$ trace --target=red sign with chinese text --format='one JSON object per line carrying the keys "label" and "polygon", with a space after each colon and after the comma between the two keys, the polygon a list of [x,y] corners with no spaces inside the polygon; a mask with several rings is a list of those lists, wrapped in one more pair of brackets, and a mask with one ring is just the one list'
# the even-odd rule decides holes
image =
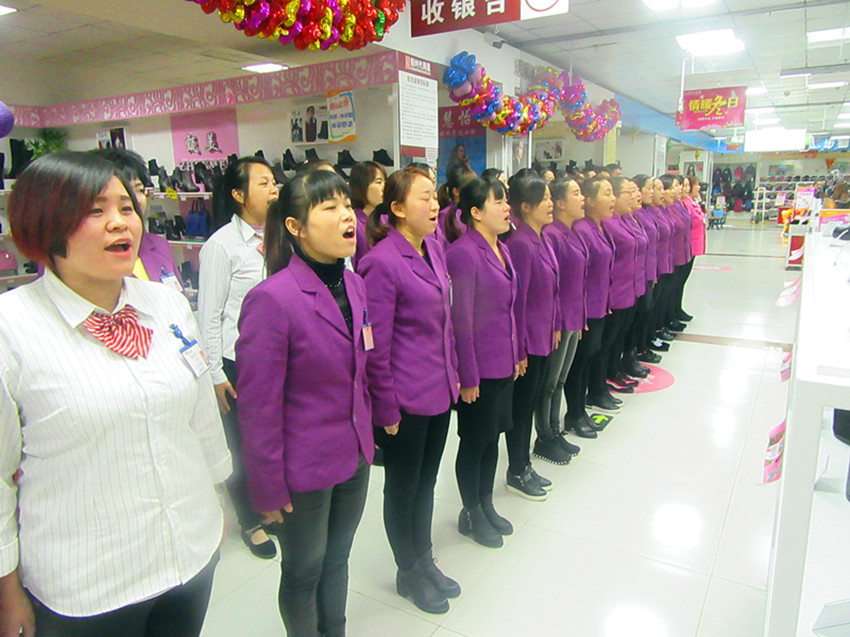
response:
{"label": "red sign with chinese text", "polygon": [[477,137],[486,135],[486,129],[476,120],[471,116],[467,107],[455,106],[451,107],[443,107],[439,108],[439,138]]}
{"label": "red sign with chinese text", "polygon": [[743,125],[746,105],[745,87],[733,87],[729,88],[705,89],[685,91],[683,95],[683,108],[678,127],[682,130],[698,130],[704,128],[719,128]]}
{"label": "red sign with chinese text", "polygon": [[411,0],[411,32],[414,37],[471,28],[561,14],[568,12],[569,0]]}

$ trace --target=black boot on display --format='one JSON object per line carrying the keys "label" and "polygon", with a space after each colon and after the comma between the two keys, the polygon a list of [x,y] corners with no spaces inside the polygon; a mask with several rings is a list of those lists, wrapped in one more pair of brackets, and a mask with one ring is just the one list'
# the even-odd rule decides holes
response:
{"label": "black boot on display", "polygon": [[5,165],[5,154],[0,152],[0,191],[5,189],[4,181]]}
{"label": "black boot on display", "polygon": [[343,169],[341,165],[337,164],[333,166],[333,167],[336,173],[342,177],[343,179],[348,180],[350,176],[346,174]]}
{"label": "black boot on display", "polygon": [[11,167],[9,173],[9,179],[16,179],[30,163],[33,155],[32,151],[28,148],[24,139],[15,139],[9,138]]}
{"label": "black boot on display", "polygon": [[228,155],[227,160],[227,165],[229,166],[237,162],[239,158],[238,157],[235,153],[233,154]]}
{"label": "black boot on display", "polygon": [[166,170],[162,167],[158,167],[157,173],[159,190],[161,192],[165,192],[168,188],[172,186],[171,182],[167,174]]}
{"label": "black boot on display", "polygon": [[581,416],[577,419],[566,418],[565,421],[564,426],[566,430],[572,430],[578,436],[582,438],[591,439],[597,438],[597,434],[595,430],[589,426],[585,420],[584,416]]}
{"label": "black boot on display", "polygon": [[499,515],[494,508],[492,498],[492,493],[485,496],[481,496],[481,509],[488,521],[497,532],[501,535],[511,535],[513,532],[513,526],[507,519]]}
{"label": "black boot on display", "polygon": [[560,443],[560,436],[551,435],[545,438],[538,437],[535,441],[533,448],[533,455],[537,457],[557,465],[565,465],[569,463],[572,457]]}
{"label": "black boot on display", "polygon": [[418,561],[411,569],[398,569],[396,579],[397,592],[400,596],[408,598],[422,611],[433,614],[442,614],[448,612],[450,606],[445,596],[440,593],[428,577],[421,572]]}
{"label": "black boot on display", "polygon": [[165,231],[157,216],[148,216],[148,232],[151,234],[164,235]]}
{"label": "black boot on display", "polygon": [[681,310],[677,315],[677,319],[684,322],[688,322],[692,320],[693,318],[694,317],[683,310]]}
{"label": "black boot on display", "polygon": [[166,239],[170,241],[178,241],[182,239],[181,235],[176,231],[174,221],[170,219],[166,219],[164,223],[164,227],[165,235]]}
{"label": "black boot on display", "polygon": [[348,150],[343,150],[338,153],[337,163],[343,167],[353,167],[359,161],[355,160]]}
{"label": "black boot on display", "polygon": [[150,175],[158,175],[159,171],[159,167],[157,163],[156,159],[150,159],[148,162],[148,168]]}
{"label": "black boot on display", "polygon": [[265,156],[263,150],[260,149],[255,152],[255,157],[259,157],[265,159]]}
{"label": "black boot on display", "polygon": [[[153,173],[145,172],[141,174],[143,187],[149,189],[153,189],[154,185],[151,180],[151,176]],[[2,176],[2,172],[0,169],[0,176]]]}
{"label": "black boot on display", "polygon": [[176,214],[174,218],[174,225],[175,231],[181,234],[185,234],[186,226],[183,218],[180,214]]}
{"label": "black boot on display", "polygon": [[647,363],[656,364],[661,362],[662,358],[661,356],[649,350],[645,350],[637,355],[636,359],[640,362]]}
{"label": "black boot on display", "polygon": [[284,185],[288,180],[284,172],[283,166],[279,160],[273,164],[272,169],[273,175],[278,185]]}
{"label": "black boot on display", "polygon": [[506,486],[507,490],[527,499],[535,501],[543,501],[547,499],[547,492],[534,480],[529,465],[518,475],[512,474],[509,468],[506,475]]}
{"label": "black boot on display", "polygon": [[380,149],[373,152],[373,161],[380,164],[387,166],[393,166],[394,162],[385,149]]}
{"label": "black boot on display", "polygon": [[503,546],[503,540],[501,535],[492,525],[483,513],[481,505],[470,508],[463,508],[459,515],[458,526],[458,531],[465,536],[471,536],[474,541],[480,545],[492,548],[498,548]]}
{"label": "black boot on display", "polygon": [[211,171],[201,162],[197,162],[194,166],[195,183],[203,185],[205,192],[213,192],[213,179]]}
{"label": "black boot on display", "polygon": [[296,170],[297,166],[297,163],[294,158],[290,149],[287,149],[283,155],[283,166],[284,170]]}
{"label": "black boot on display", "polygon": [[318,156],[317,152],[314,148],[310,148],[305,151],[305,156],[307,161],[313,161],[315,162],[322,161],[320,157]]}
{"label": "black boot on display", "polygon": [[223,171],[220,165],[217,162],[213,167],[212,172],[213,182],[214,184],[219,180],[223,178]]}
{"label": "black boot on display", "polygon": [[436,561],[431,550],[419,558],[417,563],[421,570],[430,580],[439,593],[448,599],[457,598],[461,593],[461,587],[456,581],[446,576],[436,565]]}
{"label": "black boot on display", "polygon": [[171,180],[179,191],[189,193],[195,193],[200,191],[200,188],[192,181],[190,173],[188,171],[184,171],[178,168],[175,168],[171,176]]}

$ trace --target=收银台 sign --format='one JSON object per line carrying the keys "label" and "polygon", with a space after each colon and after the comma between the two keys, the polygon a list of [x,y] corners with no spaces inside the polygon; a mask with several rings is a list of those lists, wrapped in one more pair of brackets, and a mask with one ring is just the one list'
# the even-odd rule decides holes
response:
{"label": "\u6536\u94f6\u53f0 sign", "polygon": [[414,37],[516,21],[567,13],[569,8],[569,0],[412,0],[410,12],[411,20],[411,32]]}

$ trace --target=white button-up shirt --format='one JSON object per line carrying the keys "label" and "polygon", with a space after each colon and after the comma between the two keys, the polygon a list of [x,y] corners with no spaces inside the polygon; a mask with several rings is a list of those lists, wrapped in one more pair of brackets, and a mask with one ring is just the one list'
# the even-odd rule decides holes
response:
{"label": "white button-up shirt", "polygon": [[[23,585],[50,609],[67,616],[95,615],[148,599],[190,580],[209,562],[220,542],[224,517],[214,487],[231,473],[231,463],[209,373],[197,379],[179,352],[184,345],[168,327],[175,323],[190,341],[199,335],[189,304],[183,296],[161,284],[126,277],[117,310],[128,304],[137,310],[140,324],[154,330],[148,358],[130,359],[113,352],[88,332],[82,322],[97,308],[67,287],[49,270],[37,281],[0,296],[0,577],[18,568]],[[16,489],[12,474],[21,469]]]}
{"label": "white button-up shirt", "polygon": [[202,247],[199,256],[198,321],[201,328],[202,340],[211,365],[212,383],[219,384],[227,380],[222,368],[222,359],[235,360],[235,346],[238,336],[238,321],[243,301],[248,292],[265,278],[264,258],[259,249],[264,241],[252,227],[235,214],[231,221],[213,234]]}

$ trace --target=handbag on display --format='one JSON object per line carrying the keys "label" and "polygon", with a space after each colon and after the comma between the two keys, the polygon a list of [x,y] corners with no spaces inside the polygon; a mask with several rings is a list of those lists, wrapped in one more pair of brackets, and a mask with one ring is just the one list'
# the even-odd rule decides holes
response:
{"label": "handbag on display", "polygon": [[7,250],[0,250],[0,274],[5,276],[16,275],[18,268],[18,261],[15,254]]}
{"label": "handbag on display", "polygon": [[188,237],[193,237],[205,239],[209,237],[210,219],[209,213],[206,209],[204,202],[200,198],[192,201],[193,202],[186,221],[186,229],[184,234]]}

